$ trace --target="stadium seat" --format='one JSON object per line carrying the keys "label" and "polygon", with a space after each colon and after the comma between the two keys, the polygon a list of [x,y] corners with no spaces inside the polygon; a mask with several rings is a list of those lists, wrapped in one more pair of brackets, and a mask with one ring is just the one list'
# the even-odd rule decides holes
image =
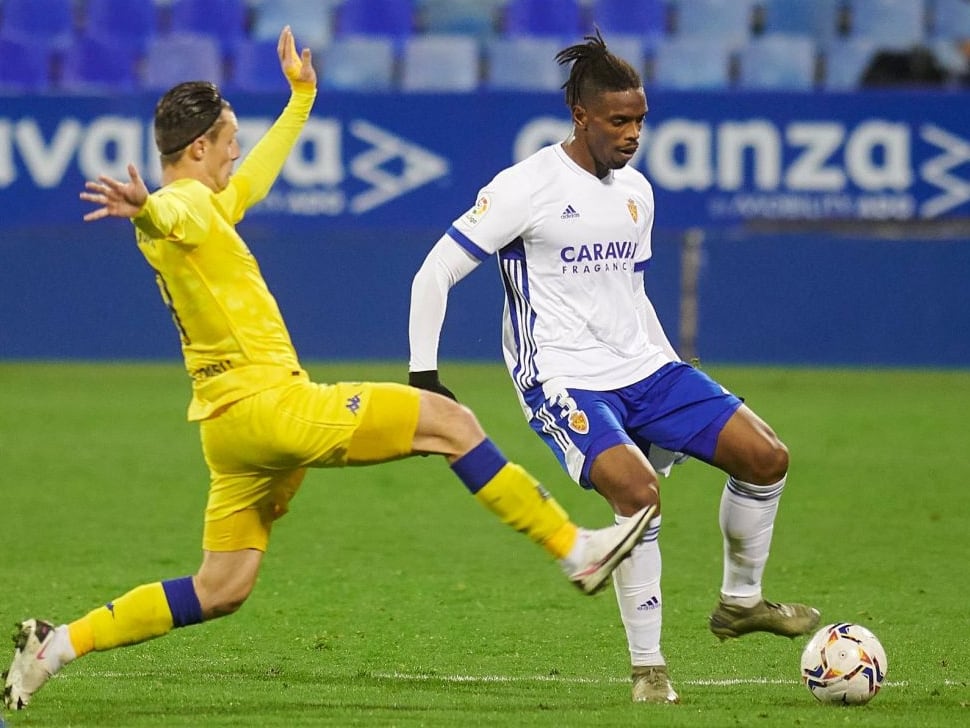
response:
{"label": "stadium seat", "polygon": [[810,34],[818,44],[824,46],[839,35],[840,14],[845,0],[762,0],[763,18],[763,33]]}
{"label": "stadium seat", "polygon": [[395,72],[395,47],[393,39],[379,36],[337,36],[322,52],[318,66],[320,73],[319,83],[321,88],[344,91],[374,92],[391,90],[394,84]]}
{"label": "stadium seat", "polygon": [[278,39],[245,40],[237,46],[232,65],[232,71],[228,84],[234,90],[257,93],[272,92],[288,93],[288,84],[280,70],[277,48]]}
{"label": "stadium seat", "polygon": [[653,85],[663,88],[689,90],[693,89],[720,90],[729,88],[731,83],[731,46],[727,40],[710,37],[689,36],[685,37],[668,38],[657,46],[653,60]]}
{"label": "stadium seat", "polygon": [[592,0],[590,8],[592,21],[602,32],[609,45],[611,36],[622,35],[635,36],[641,38],[648,48],[652,49],[666,33],[667,23],[667,3],[663,0],[641,0],[635,3],[628,0]]}
{"label": "stadium seat", "polygon": [[416,35],[408,39],[404,45],[401,70],[401,87],[403,91],[464,92],[472,91],[478,88],[480,80],[480,50],[478,41],[471,36],[461,35],[432,34],[428,35]]}
{"label": "stadium seat", "polygon": [[942,68],[951,79],[959,81],[970,72],[970,62],[961,47],[963,41],[949,38],[939,38],[931,41],[928,48]]}
{"label": "stadium seat", "polygon": [[738,50],[738,88],[749,90],[782,90],[801,91],[810,90],[815,86],[816,56],[816,45],[811,36],[803,35],[772,33],[751,39]]}
{"label": "stadium seat", "polygon": [[336,8],[340,0],[260,0],[252,4],[253,17],[250,37],[255,40],[276,40],[285,25],[291,25],[299,48],[308,47],[316,53],[323,49],[333,38]]}
{"label": "stadium seat", "polygon": [[50,89],[51,59],[49,50],[41,45],[25,40],[0,36],[0,94],[19,94],[31,92],[42,92]]}
{"label": "stadium seat", "polygon": [[471,35],[483,40],[487,39],[496,34],[499,26],[499,12],[506,0],[417,0],[418,24],[421,31],[426,33],[463,34]]}
{"label": "stadium seat", "polygon": [[415,31],[416,8],[413,0],[345,0],[338,6],[336,28],[339,35],[375,35],[392,37],[399,46]]}
{"label": "stadium seat", "polygon": [[933,0],[931,34],[934,39],[960,40],[970,39],[970,2],[966,0]]}
{"label": "stadium seat", "polygon": [[509,0],[504,9],[503,31],[507,36],[524,35],[553,36],[571,41],[576,40],[592,30],[584,21],[578,0]]}
{"label": "stadium seat", "polygon": [[223,63],[219,44],[213,36],[201,34],[183,33],[171,33],[151,40],[148,46],[144,67],[143,87],[152,90],[165,90],[181,82],[196,80],[205,80],[220,85],[223,79]]}
{"label": "stadium seat", "polygon": [[72,0],[3,0],[0,4],[2,12],[2,23],[0,33],[5,37],[23,41],[29,40],[42,45],[50,52],[63,51],[69,44],[75,29],[74,9]]}
{"label": "stadium seat", "polygon": [[610,52],[628,62],[642,75],[644,70],[645,53],[649,53],[652,57],[655,47],[653,43],[639,35],[612,33],[608,35],[604,33],[603,37]]}
{"label": "stadium seat", "polygon": [[248,10],[245,0],[172,0],[170,24],[170,31],[175,33],[205,34],[214,36],[220,44],[221,53],[227,58],[234,54],[239,44],[247,38]]}
{"label": "stadium seat", "polygon": [[872,39],[881,49],[906,49],[923,43],[926,36],[926,22],[925,5],[923,0],[849,0],[851,36]]}
{"label": "stadium seat", "polygon": [[76,38],[63,54],[59,86],[61,90],[73,93],[104,94],[134,91],[137,86],[136,60],[130,49],[101,38],[83,35]]}
{"label": "stadium seat", "polygon": [[732,47],[738,47],[750,37],[753,21],[754,0],[677,0],[674,4],[674,32],[679,36],[693,36],[719,39],[726,42]]}
{"label": "stadium seat", "polygon": [[495,38],[485,43],[485,86],[490,89],[524,91],[558,91],[568,76],[568,69],[558,65],[554,58],[563,45],[557,39],[528,36],[518,36],[507,38]]}
{"label": "stadium seat", "polygon": [[836,38],[824,49],[823,58],[822,88],[831,91],[853,91],[860,88],[862,78],[878,48],[875,42],[867,38]]}
{"label": "stadium seat", "polygon": [[96,38],[111,45],[127,47],[133,56],[138,57],[145,53],[149,40],[159,32],[158,9],[154,2],[131,2],[131,0],[87,0],[85,5],[83,33],[87,36]]}

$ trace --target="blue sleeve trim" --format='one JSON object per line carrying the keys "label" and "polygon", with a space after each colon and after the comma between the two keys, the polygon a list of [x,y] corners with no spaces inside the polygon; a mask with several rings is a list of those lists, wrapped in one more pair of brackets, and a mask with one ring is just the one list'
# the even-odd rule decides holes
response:
{"label": "blue sleeve trim", "polygon": [[491,254],[482,249],[453,225],[447,229],[447,234],[464,249],[477,260],[482,261],[486,260]]}
{"label": "blue sleeve trim", "polygon": [[490,439],[486,438],[477,446],[451,464],[453,470],[473,495],[483,488],[508,462]]}
{"label": "blue sleeve trim", "polygon": [[651,259],[647,260],[638,262],[634,264],[634,272],[641,272],[651,267]]}

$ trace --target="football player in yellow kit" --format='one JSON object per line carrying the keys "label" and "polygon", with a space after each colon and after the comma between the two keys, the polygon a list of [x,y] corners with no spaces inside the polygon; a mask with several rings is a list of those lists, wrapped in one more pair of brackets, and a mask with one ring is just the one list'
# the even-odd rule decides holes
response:
{"label": "football player in yellow kit", "polygon": [[163,96],[155,109],[155,141],[161,156],[163,187],[151,194],[133,164],[125,183],[105,176],[87,183],[80,197],[96,206],[84,219],[123,218],[132,220],[140,250],[154,270],[159,288],[178,330],[193,391],[187,419],[200,423],[203,452],[212,477],[204,522],[202,563],[194,575],[143,584],[68,624],[58,626],[40,619],[26,619],[17,628],[13,661],[5,676],[4,704],[22,710],[36,692],[60,667],[88,653],[141,642],[183,627],[233,613],[243,604],[254,586],[273,523],[285,513],[308,468],[374,464],[418,454],[443,454],[462,483],[483,505],[557,558],[568,578],[587,594],[597,591],[639,540],[653,512],[647,508],[624,524],[596,530],[579,528],[531,475],[502,456],[470,410],[438,394],[395,383],[313,383],[302,369],[276,302],[235,225],[268,192],[310,114],[317,88],[310,50],[298,52],[289,26],[280,35],[277,54],[292,91],[286,108],[233,174],[234,162],[240,157],[235,113],[213,84],[197,81],[178,84]]}

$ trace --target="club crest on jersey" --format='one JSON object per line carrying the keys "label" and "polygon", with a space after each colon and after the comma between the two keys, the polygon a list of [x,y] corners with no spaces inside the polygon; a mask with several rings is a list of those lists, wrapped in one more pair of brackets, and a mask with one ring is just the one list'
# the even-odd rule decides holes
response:
{"label": "club crest on jersey", "polygon": [[627,201],[627,207],[631,217],[634,223],[638,223],[638,209],[635,202],[631,197]]}
{"label": "club crest on jersey", "polygon": [[588,434],[589,430],[589,421],[585,413],[581,410],[574,410],[568,414],[568,425],[570,429],[579,434]]}
{"label": "club crest on jersey", "polygon": [[467,212],[464,217],[465,221],[470,225],[476,225],[484,216],[488,210],[490,205],[489,199],[486,195],[482,195],[478,199],[474,207]]}

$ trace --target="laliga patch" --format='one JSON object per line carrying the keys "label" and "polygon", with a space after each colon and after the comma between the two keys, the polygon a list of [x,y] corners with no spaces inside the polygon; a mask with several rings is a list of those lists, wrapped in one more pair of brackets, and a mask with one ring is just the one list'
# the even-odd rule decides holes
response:
{"label": "laliga patch", "polygon": [[589,422],[587,417],[582,410],[575,410],[569,413],[567,422],[570,429],[579,434],[586,435],[589,431]]}
{"label": "laliga patch", "polygon": [[490,200],[486,195],[482,195],[478,199],[474,207],[469,210],[464,216],[464,220],[470,225],[475,225],[479,223],[490,207]]}
{"label": "laliga patch", "polygon": [[632,198],[628,198],[627,203],[627,207],[630,215],[635,225],[638,221],[638,210],[637,206],[635,202]]}

